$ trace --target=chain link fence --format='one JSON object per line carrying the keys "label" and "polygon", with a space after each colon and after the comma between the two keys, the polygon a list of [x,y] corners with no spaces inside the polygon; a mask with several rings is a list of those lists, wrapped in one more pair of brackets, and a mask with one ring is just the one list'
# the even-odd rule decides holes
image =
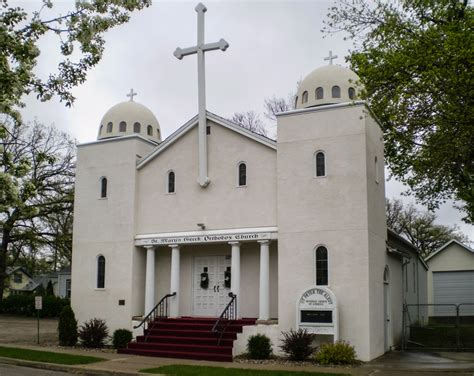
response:
{"label": "chain link fence", "polygon": [[[474,350],[474,303],[462,303],[458,304],[405,304],[403,307],[403,322],[402,345],[402,350]],[[428,320],[420,321],[419,316],[420,309],[427,313]]]}

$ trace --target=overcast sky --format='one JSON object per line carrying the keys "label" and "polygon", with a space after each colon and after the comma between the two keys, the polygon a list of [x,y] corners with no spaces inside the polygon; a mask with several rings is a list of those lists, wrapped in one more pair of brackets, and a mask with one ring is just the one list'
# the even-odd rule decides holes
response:
{"label": "overcast sky", "polygon": [[[97,67],[90,72],[86,83],[73,91],[76,101],[72,109],[66,108],[56,100],[41,104],[33,98],[26,98],[27,108],[24,112],[24,120],[36,119],[45,124],[54,123],[57,127],[68,132],[81,143],[96,139],[101,118],[110,107],[127,99],[126,95],[132,87],[138,94],[134,99],[152,110],[160,123],[162,134],[165,138],[197,113],[197,65],[195,56],[189,56],[180,61],[172,55],[176,47],[187,47],[196,45],[196,13],[194,9],[197,2],[180,1],[164,2],[155,0],[152,7],[133,13],[130,22],[107,33],[104,57]],[[297,82],[317,67],[327,63],[322,60],[331,50],[340,57],[334,63],[346,65],[344,58],[353,45],[339,34],[325,37],[321,31],[331,1],[204,1],[208,9],[206,16],[206,42],[214,42],[224,37],[230,45],[226,52],[216,51],[206,54],[207,109],[221,116],[230,118],[234,112],[253,110],[262,114],[264,97],[285,96],[295,90]],[[59,59],[59,43],[54,35],[43,39],[37,73],[45,78]],[[447,203],[438,212],[439,222],[448,225],[456,224],[474,241],[474,227],[460,222],[461,214]],[[399,197],[404,188],[392,179],[386,186],[387,198]],[[64,13],[72,7],[73,1],[63,1],[54,6],[55,13]],[[41,4],[40,0],[16,2],[28,10],[38,9]],[[274,134],[276,130],[271,128],[269,133]]]}

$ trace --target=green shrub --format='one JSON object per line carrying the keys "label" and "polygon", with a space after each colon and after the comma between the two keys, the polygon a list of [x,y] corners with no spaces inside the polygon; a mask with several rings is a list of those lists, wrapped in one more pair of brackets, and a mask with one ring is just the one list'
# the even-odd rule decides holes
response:
{"label": "green shrub", "polygon": [[319,351],[315,355],[315,359],[319,364],[324,365],[334,364],[335,365],[340,365],[353,364],[357,362],[355,351],[354,347],[343,341],[337,341],[339,342],[326,344],[321,345]]}
{"label": "green shrub", "polygon": [[287,332],[282,332],[283,337],[282,341],[283,343],[280,347],[283,352],[288,355],[291,360],[302,361],[308,358],[314,352],[315,348],[313,345],[313,343],[315,336],[314,334],[308,333],[306,329],[299,329],[296,331],[292,329]]}
{"label": "green shrub", "polygon": [[46,295],[46,291],[42,283],[34,290],[35,297],[36,296],[44,296]]}
{"label": "green shrub", "polygon": [[248,356],[252,359],[269,359],[272,353],[271,340],[266,336],[261,334],[257,334],[249,337],[247,344],[247,350]]}
{"label": "green shrub", "polygon": [[[32,316],[36,316],[35,304],[33,295],[10,295],[4,299],[0,304],[0,313],[5,313],[13,315]],[[70,305],[69,299],[52,296],[45,296],[43,299],[43,308],[40,312],[40,317],[59,317],[60,314],[64,306]]]}
{"label": "green shrub", "polygon": [[80,327],[79,332],[79,337],[81,340],[83,346],[90,348],[102,348],[104,345],[109,333],[105,320],[95,318],[86,322]]}
{"label": "green shrub", "polygon": [[113,336],[113,347],[116,349],[123,348],[127,347],[127,344],[133,339],[133,335],[131,331],[126,329],[118,329],[114,331]]}
{"label": "green shrub", "polygon": [[75,318],[74,312],[70,306],[65,306],[62,311],[59,317],[58,328],[58,332],[59,344],[62,346],[74,346],[77,342],[78,335],[77,330],[77,321]]}

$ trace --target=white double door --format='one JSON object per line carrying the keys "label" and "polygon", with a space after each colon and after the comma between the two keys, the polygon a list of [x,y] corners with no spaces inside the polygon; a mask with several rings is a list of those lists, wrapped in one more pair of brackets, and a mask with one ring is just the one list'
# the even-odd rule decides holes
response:
{"label": "white double door", "polygon": [[[220,315],[230,300],[229,296],[230,288],[226,288],[224,282],[226,271],[230,272],[231,262],[231,255],[227,256],[197,256],[194,258],[193,283],[193,315],[198,316],[203,316],[216,317]],[[201,279],[206,275],[202,273],[207,273],[208,281],[207,287],[201,284]]]}

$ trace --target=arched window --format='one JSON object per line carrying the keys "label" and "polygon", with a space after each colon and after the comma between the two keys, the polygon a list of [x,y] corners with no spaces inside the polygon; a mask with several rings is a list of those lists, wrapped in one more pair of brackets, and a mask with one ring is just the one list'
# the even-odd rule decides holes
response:
{"label": "arched window", "polygon": [[317,177],[321,177],[326,176],[325,165],[325,153],[321,151],[320,151],[315,154],[315,159],[316,175]]}
{"label": "arched window", "polygon": [[378,183],[379,183],[379,173],[378,160],[377,156],[375,156],[374,161],[374,170],[375,182]]}
{"label": "arched window", "polygon": [[389,284],[390,278],[390,274],[388,265],[387,267],[386,265],[384,270],[383,277],[384,284]]}
{"label": "arched window", "polygon": [[238,165],[238,185],[241,186],[246,186],[247,184],[247,183],[246,164],[243,162]]}
{"label": "arched window", "polygon": [[328,253],[327,248],[323,246],[319,246],[316,250],[316,285],[321,285],[325,286],[328,285]]}
{"label": "arched window", "polygon": [[119,124],[119,132],[126,132],[126,126],[127,128],[126,122],[122,121]]}
{"label": "arched window", "polygon": [[355,89],[353,87],[349,87],[348,91],[348,95],[350,99],[354,99],[355,97]]}
{"label": "arched window", "polygon": [[99,135],[102,134],[103,129],[103,125],[100,125],[99,134]]}
{"label": "arched window", "polygon": [[297,108],[298,100],[298,95],[297,97],[296,95],[295,100],[294,108]]}
{"label": "arched window", "polygon": [[105,288],[105,257],[101,255],[97,258],[97,288]]}
{"label": "arched window", "polygon": [[339,86],[333,86],[332,89],[332,97],[335,98],[339,98],[341,97],[341,93],[340,88]]}
{"label": "arched window", "polygon": [[134,133],[140,133],[141,131],[141,126],[139,122],[135,122],[134,125]]}
{"label": "arched window", "polygon": [[175,173],[172,171],[171,170],[168,174],[168,193],[175,193]]}
{"label": "arched window", "polygon": [[304,91],[302,95],[302,102],[303,104],[308,102],[308,92],[306,91]]}
{"label": "arched window", "polygon": [[149,136],[153,136],[153,129],[151,125],[148,125],[147,128],[147,135]]}
{"label": "arched window", "polygon": [[107,124],[107,133],[111,133],[113,130],[113,124],[114,123],[110,122]]}
{"label": "arched window", "polygon": [[102,177],[100,180],[100,197],[102,198],[106,198],[107,196],[107,179],[106,177]]}
{"label": "arched window", "polygon": [[160,130],[158,127],[156,130],[157,134],[157,137],[159,140],[160,136]]}
{"label": "arched window", "polygon": [[316,99],[323,99],[324,95],[324,91],[322,87],[318,87],[316,90],[315,95],[316,95]]}

